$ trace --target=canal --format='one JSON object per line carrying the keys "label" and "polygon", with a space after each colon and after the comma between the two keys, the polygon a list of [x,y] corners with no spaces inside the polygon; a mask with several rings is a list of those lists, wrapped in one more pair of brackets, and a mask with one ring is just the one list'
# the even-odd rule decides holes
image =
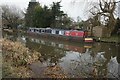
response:
{"label": "canal", "polygon": [[43,70],[50,66],[54,66],[56,65],[60,66],[60,71],[65,73],[69,78],[84,78],[96,76],[101,78],[105,77],[110,78],[116,78],[120,77],[120,45],[115,43],[110,43],[94,42],[93,44],[79,43],[64,41],[53,39],[41,38],[29,35],[27,35],[20,33],[13,34],[4,32],[3,35],[4,33],[3,37],[7,38],[13,41],[18,41],[22,42],[25,46],[31,50],[33,50],[37,51],[41,53],[42,57],[40,60],[41,61],[36,61],[36,62],[31,64],[30,67],[30,68],[34,73],[33,77],[37,78],[41,77],[45,77],[43,73],[42,74]]}

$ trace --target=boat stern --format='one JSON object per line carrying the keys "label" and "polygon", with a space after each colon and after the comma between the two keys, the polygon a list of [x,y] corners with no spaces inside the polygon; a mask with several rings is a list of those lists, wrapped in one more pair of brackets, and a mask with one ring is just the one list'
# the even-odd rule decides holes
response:
{"label": "boat stern", "polygon": [[84,38],[84,42],[88,42],[89,43],[93,42],[93,38]]}

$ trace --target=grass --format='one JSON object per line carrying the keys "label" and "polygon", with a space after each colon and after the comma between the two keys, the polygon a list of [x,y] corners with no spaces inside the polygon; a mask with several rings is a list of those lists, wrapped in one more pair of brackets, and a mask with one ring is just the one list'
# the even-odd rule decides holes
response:
{"label": "grass", "polygon": [[120,43],[120,35],[114,35],[110,37],[103,37],[99,39],[98,37],[95,37],[96,41],[106,42],[111,43]]}

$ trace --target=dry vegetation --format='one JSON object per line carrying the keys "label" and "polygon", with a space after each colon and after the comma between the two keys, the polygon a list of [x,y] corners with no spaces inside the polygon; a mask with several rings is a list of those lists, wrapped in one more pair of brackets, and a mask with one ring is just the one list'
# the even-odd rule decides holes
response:
{"label": "dry vegetation", "polygon": [[48,68],[44,70],[44,75],[48,77],[49,78],[67,78],[66,74],[65,73],[60,66],[57,65],[53,67],[46,67]]}
{"label": "dry vegetation", "polygon": [[[32,78],[34,73],[32,71],[29,66],[31,64],[35,62],[36,61],[37,61],[42,57],[40,53],[35,51],[32,51],[27,48],[22,44],[19,42],[15,42],[5,39],[1,40],[0,41],[1,41],[3,46],[2,45],[3,49],[2,48],[3,52],[2,50],[3,60],[3,78],[11,78],[9,77],[16,78]],[[55,67],[48,67],[44,70],[43,74],[45,74],[43,75],[49,78],[66,78],[66,74],[65,76],[64,71],[62,71],[62,68],[58,66],[53,66]]]}
{"label": "dry vegetation", "polygon": [[30,77],[31,76],[30,74],[32,71],[31,72],[28,66],[29,65],[34,62],[38,60],[39,60],[40,56],[41,56],[40,53],[39,53],[35,51],[31,51],[19,42],[13,42],[9,40],[5,39],[3,39],[2,41],[1,39],[3,46],[3,53],[2,51],[3,55],[3,77],[15,77],[15,76],[19,78],[20,77],[24,77],[22,78],[26,77]]}

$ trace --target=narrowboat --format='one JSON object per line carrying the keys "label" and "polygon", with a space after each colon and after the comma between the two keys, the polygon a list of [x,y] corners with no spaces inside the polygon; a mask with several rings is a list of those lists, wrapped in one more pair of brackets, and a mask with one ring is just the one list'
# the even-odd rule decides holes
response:
{"label": "narrowboat", "polygon": [[56,38],[60,40],[62,40],[60,39],[72,41],[83,42],[90,43],[95,42],[92,40],[94,39],[88,36],[88,31],[84,30],[85,31],[81,30],[83,31],[77,30],[65,30],[59,29],[45,28],[29,28],[27,32],[29,34],[33,35],[37,35],[41,37],[46,37],[50,38],[48,37],[56,39],[54,38]]}

